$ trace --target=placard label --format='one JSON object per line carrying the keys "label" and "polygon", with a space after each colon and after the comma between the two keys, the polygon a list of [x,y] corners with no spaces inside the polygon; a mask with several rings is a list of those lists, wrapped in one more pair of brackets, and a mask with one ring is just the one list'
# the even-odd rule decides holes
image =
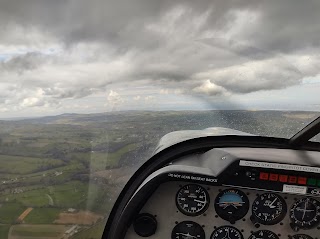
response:
{"label": "placard label", "polygon": [[275,163],[263,162],[256,161],[240,160],[239,166],[244,166],[250,167],[263,168],[276,169],[285,170],[298,171],[314,173],[320,173],[320,168],[307,166],[294,165],[284,164]]}
{"label": "placard label", "polygon": [[302,186],[290,185],[285,185],[287,184],[283,185],[283,191],[284,193],[299,194],[306,194],[307,192],[307,187]]}

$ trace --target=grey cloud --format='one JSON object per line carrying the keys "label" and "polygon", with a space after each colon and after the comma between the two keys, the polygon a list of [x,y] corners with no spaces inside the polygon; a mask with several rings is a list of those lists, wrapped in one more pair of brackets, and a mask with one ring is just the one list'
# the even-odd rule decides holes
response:
{"label": "grey cloud", "polygon": [[[3,0],[1,4],[0,16],[3,23],[12,22],[27,26],[33,26],[40,27],[44,31],[52,32],[60,37],[74,41],[93,40],[106,40],[115,44],[124,43],[129,45],[142,43],[142,47],[160,39],[142,29],[145,25],[162,16],[175,6],[186,6],[191,9],[182,20],[187,20],[190,16],[199,14],[211,8],[211,13],[201,30],[209,29],[218,30],[232,27],[234,19],[229,11],[246,9],[257,11],[261,16],[258,24],[249,20],[245,34],[252,39],[260,41],[265,46],[277,50],[279,45],[287,50],[292,47],[318,44],[319,24],[319,1],[315,0],[301,1],[296,0],[274,1],[254,1],[250,0],[242,1],[177,1],[163,0],[159,1],[141,0],[126,1],[122,0],[110,0],[106,1],[96,0],[91,1],[77,0],[62,1],[38,0],[21,1]],[[252,26],[254,29],[249,30]]]}
{"label": "grey cloud", "polygon": [[44,31],[48,31],[67,42],[92,41],[106,41],[125,49],[129,47],[139,47],[144,48],[160,46],[165,37],[148,31],[144,27],[148,24],[160,18],[173,8],[179,6],[184,6],[189,9],[177,24],[185,23],[191,17],[202,13],[210,9],[210,13],[205,23],[200,27],[199,31],[211,30],[216,31],[227,30],[232,27],[237,19],[230,12],[244,10],[256,11],[260,17],[252,20],[248,19],[246,27],[238,36],[244,39],[251,39],[255,45],[259,47],[282,52],[308,46],[318,46],[319,22],[318,10],[320,5],[318,0],[303,2],[295,0],[277,1],[254,1],[250,0],[242,1],[229,0],[225,1],[177,1],[163,0],[159,1],[141,0],[126,1],[122,0],[110,0],[106,1],[96,0],[91,1],[77,0],[62,1],[38,0],[21,1],[3,0],[1,4],[0,17],[2,24],[8,22],[20,24],[27,27],[32,26],[38,27]]}
{"label": "grey cloud", "polygon": [[36,52],[31,52],[24,54],[13,57],[7,61],[0,63],[0,69],[8,71],[12,71],[21,72],[27,70],[31,70],[43,64],[47,61],[47,58],[41,54]]}
{"label": "grey cloud", "polygon": [[[139,85],[146,81],[151,84],[179,89],[183,88],[194,94],[222,95],[230,93],[243,94],[263,90],[280,89],[300,83],[303,77],[316,75],[320,73],[318,69],[320,40],[320,4],[319,0],[309,1],[288,0],[282,1],[256,1],[252,0],[238,1],[234,0],[226,1],[194,1],[110,0],[106,1],[98,0],[87,1],[81,0],[30,0],[26,1],[2,0],[0,4],[0,44],[7,45],[17,42],[22,45],[25,36],[14,33],[15,26],[25,29],[24,34],[28,34],[28,30],[36,33],[27,40],[36,46],[39,42],[43,45],[48,41],[61,46],[63,53],[52,56],[37,52],[20,55],[0,64],[0,69],[7,71],[0,76],[1,82],[11,81],[11,87],[18,92],[22,88],[31,93],[41,89],[41,93],[37,97],[48,103],[67,98],[81,98],[107,89],[112,83]],[[29,99],[25,103],[31,105],[41,104],[35,99]],[[298,59],[311,55],[307,65]],[[19,100],[28,99],[28,93],[24,93]],[[16,72],[20,73],[19,77],[15,76]]]}

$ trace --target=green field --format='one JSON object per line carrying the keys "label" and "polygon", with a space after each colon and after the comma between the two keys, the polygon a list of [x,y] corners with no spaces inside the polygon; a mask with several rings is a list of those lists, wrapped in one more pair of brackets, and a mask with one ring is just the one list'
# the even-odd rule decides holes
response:
{"label": "green field", "polygon": [[122,155],[126,154],[127,153],[136,149],[136,144],[129,144],[112,153],[100,152],[93,152],[82,154],[78,153],[76,154],[72,154],[78,159],[87,161],[88,164],[91,172],[96,171],[103,170],[107,168],[115,168],[119,166],[118,163]]}
{"label": "green field", "polygon": [[8,237],[8,233],[10,229],[11,225],[0,225],[0,239],[7,239]]}
{"label": "green field", "polygon": [[62,235],[66,229],[66,227],[65,226],[57,225],[16,225],[15,227],[14,225],[11,234],[12,236],[16,236],[24,238],[27,237],[43,238],[44,237],[54,237],[54,238],[58,237]]}
{"label": "green field", "polygon": [[49,205],[49,201],[46,195],[46,194],[48,191],[48,189],[44,188],[40,189],[27,191],[23,193],[15,194],[10,194],[5,196],[1,196],[0,199],[2,202],[5,197],[10,202],[16,201],[22,204],[26,207],[40,207],[44,206]]}
{"label": "green field", "polygon": [[[78,207],[82,208],[85,204],[83,202],[87,200],[88,185],[84,183],[77,181],[71,181],[64,184],[42,188],[40,189],[32,190],[17,194],[10,194],[1,196],[0,199],[3,203],[6,199],[10,202],[18,202],[27,207],[37,207],[54,206],[63,208],[74,207]],[[50,198],[51,197],[53,201],[53,205],[51,205]]]}
{"label": "green field", "polygon": [[57,219],[59,214],[61,211],[61,209],[53,208],[35,208],[25,217],[24,222],[30,224],[49,224],[53,223],[55,219]]}
{"label": "green field", "polygon": [[63,165],[63,163],[61,160],[55,159],[40,158],[26,157],[15,156],[5,155],[0,155],[0,162],[1,166],[0,169],[0,173],[11,174],[25,174],[32,173],[38,171],[43,171],[43,169],[50,168],[54,168]]}
{"label": "green field", "polygon": [[[112,190],[109,186],[104,188],[102,188],[98,185],[90,183],[89,184],[78,181],[70,181],[63,184],[36,189],[17,194],[11,194],[0,196],[0,201],[4,203],[0,209],[0,213],[3,211],[11,215],[19,216],[22,210],[28,207],[36,208],[24,219],[30,223],[45,223],[54,221],[54,215],[56,211],[70,208],[85,209],[100,213],[109,211],[112,205],[109,200]],[[0,214],[0,221],[5,223],[13,221],[11,217],[7,215],[5,220],[1,221],[1,217],[5,217],[4,214]],[[36,214],[43,219],[36,220],[36,216],[31,215]],[[47,220],[45,220],[47,211],[49,211]],[[17,212],[8,213],[15,209]]]}
{"label": "green field", "polygon": [[0,223],[7,224],[15,223],[16,219],[20,216],[20,214],[27,208],[25,207],[19,203],[3,203],[0,208]]}
{"label": "green field", "polygon": [[86,204],[85,203],[90,195],[88,195],[88,184],[82,183],[78,181],[71,181],[61,185],[53,186],[49,187],[49,193],[52,197],[54,202],[54,205],[59,207],[66,208],[72,207],[77,208],[84,208]]}

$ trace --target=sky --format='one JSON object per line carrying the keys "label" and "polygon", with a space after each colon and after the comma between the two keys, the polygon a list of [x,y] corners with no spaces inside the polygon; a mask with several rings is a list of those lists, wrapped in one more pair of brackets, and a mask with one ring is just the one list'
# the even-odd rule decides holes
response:
{"label": "sky", "polygon": [[0,0],[0,118],[13,117],[28,117],[69,113],[89,113],[126,110],[196,110],[219,109],[281,110],[301,110],[320,111],[320,1],[279,0],[222,0],[175,1],[169,0],[93,0],[89,1],[81,0]]}

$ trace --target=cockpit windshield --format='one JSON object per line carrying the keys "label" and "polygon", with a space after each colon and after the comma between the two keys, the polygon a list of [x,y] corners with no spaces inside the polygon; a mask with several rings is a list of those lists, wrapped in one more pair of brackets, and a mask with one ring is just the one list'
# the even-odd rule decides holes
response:
{"label": "cockpit windshield", "polygon": [[[289,139],[320,115],[319,93],[320,89],[320,27],[320,1],[152,1],[148,0],[120,1],[43,1],[33,0],[27,1],[1,0],[0,8],[0,239],[15,238],[71,238],[76,239],[101,238],[106,221],[118,195],[130,177],[155,151],[161,138],[170,133],[179,138],[230,135],[252,135]],[[175,143],[163,138],[161,142],[171,145]],[[320,142],[319,135],[310,141]]]}

